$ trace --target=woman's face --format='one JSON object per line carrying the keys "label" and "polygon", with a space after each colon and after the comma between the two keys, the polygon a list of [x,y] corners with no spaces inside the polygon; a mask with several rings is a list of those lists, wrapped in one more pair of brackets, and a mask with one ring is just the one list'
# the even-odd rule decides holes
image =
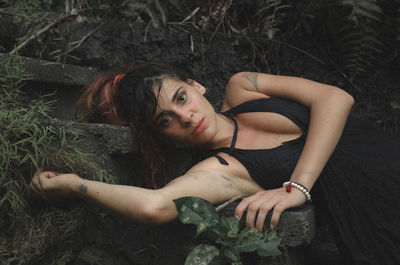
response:
{"label": "woman's face", "polygon": [[201,85],[194,81],[190,84],[177,79],[165,78],[161,87],[158,99],[158,106],[153,117],[153,123],[157,131],[164,137],[170,140],[183,144],[191,146],[208,145],[212,143],[216,133],[216,119],[217,115],[209,101],[203,96],[205,92],[205,88]]}

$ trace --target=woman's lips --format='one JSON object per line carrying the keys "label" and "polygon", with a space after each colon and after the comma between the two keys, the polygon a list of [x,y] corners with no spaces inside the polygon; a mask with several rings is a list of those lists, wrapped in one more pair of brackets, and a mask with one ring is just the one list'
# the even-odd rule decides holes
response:
{"label": "woman's lips", "polygon": [[205,118],[202,118],[194,128],[192,132],[192,135],[197,135],[199,134],[204,130],[205,126],[204,122]]}

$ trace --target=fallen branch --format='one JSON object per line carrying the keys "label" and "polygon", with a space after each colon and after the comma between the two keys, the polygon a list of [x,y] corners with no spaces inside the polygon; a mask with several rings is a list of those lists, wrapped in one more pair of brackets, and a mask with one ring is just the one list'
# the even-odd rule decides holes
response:
{"label": "fallen branch", "polygon": [[221,204],[216,207],[216,211],[218,212],[225,208],[228,205],[233,202],[244,198],[249,196],[249,194],[242,194],[237,196],[236,196],[225,202]]}
{"label": "fallen branch", "polygon": [[67,55],[73,51],[81,46],[86,40],[88,38],[102,27],[105,23],[106,22],[103,22],[93,30],[87,34],[80,40],[78,44],[64,53],[57,56],[55,56],[59,58],[59,57]]}
{"label": "fallen branch", "polygon": [[64,15],[57,19],[53,21],[43,28],[35,33],[19,45],[10,52],[9,53],[10,55],[14,55],[16,53],[24,47],[44,33],[46,32],[53,27],[59,24],[65,20],[69,18],[71,18],[77,16],[81,13],[88,11],[88,9],[84,9],[77,11],[78,12],[72,14],[68,14]]}

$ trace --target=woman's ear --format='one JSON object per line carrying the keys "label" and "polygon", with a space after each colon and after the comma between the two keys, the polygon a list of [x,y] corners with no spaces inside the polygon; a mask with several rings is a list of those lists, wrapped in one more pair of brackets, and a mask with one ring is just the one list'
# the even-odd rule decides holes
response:
{"label": "woman's ear", "polygon": [[198,91],[199,90],[202,95],[204,95],[206,91],[206,88],[202,85],[196,81],[191,79],[186,80],[188,81],[188,83],[195,87]]}

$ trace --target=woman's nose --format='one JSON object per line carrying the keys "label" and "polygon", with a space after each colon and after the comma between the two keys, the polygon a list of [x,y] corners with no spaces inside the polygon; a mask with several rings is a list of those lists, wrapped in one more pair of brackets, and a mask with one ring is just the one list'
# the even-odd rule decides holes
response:
{"label": "woman's nose", "polygon": [[185,127],[190,125],[192,121],[192,119],[193,113],[189,111],[180,111],[178,115],[179,115],[179,119],[182,125],[186,126]]}

